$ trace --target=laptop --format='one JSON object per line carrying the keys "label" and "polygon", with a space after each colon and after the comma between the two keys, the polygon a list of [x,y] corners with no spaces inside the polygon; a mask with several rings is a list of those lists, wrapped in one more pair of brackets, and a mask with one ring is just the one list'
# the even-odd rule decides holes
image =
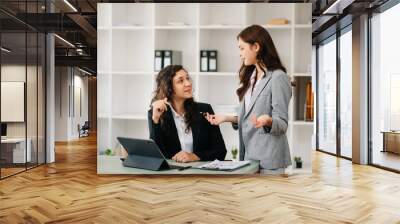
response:
{"label": "laptop", "polygon": [[123,160],[123,166],[128,167],[140,168],[145,169],[157,171],[161,170],[178,169],[187,168],[183,166],[178,166],[169,164],[161,151],[156,143],[151,139],[139,139],[133,138],[117,137],[117,139],[127,152],[129,156]]}

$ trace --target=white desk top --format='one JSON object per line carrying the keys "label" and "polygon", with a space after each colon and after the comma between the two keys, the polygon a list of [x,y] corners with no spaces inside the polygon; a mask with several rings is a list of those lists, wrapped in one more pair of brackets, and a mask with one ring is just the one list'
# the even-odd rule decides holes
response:
{"label": "white desk top", "polygon": [[[23,142],[25,141],[25,138],[7,138],[5,139],[1,139],[1,143],[15,143],[13,144]],[[30,138],[28,138],[27,141],[30,141]]]}
{"label": "white desk top", "polygon": [[[235,170],[233,171],[223,171],[205,170],[201,169],[191,168],[181,171],[175,169],[159,171],[154,171],[143,169],[127,167],[123,166],[119,156],[115,156],[97,155],[97,173],[100,174],[163,174],[208,174],[256,174],[259,170],[259,161],[251,161],[251,164]],[[203,162],[181,163],[177,163],[171,160],[168,160],[168,163],[172,165],[187,166],[196,167],[209,162]]]}

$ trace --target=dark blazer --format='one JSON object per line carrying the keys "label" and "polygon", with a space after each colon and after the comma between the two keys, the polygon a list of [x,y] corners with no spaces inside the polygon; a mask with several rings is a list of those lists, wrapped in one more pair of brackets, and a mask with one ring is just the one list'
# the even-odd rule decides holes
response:
{"label": "dark blazer", "polygon": [[[201,161],[224,160],[227,151],[219,126],[212,125],[200,114],[207,112],[214,115],[214,112],[211,105],[203,103],[195,103],[195,112],[196,118],[192,124],[193,146],[193,153],[199,157]],[[167,159],[171,159],[174,155],[182,150],[181,147],[171,108],[168,108],[165,115],[163,126],[161,123],[155,124],[152,120],[152,108],[148,112],[148,121],[150,134],[150,138],[155,141]]]}

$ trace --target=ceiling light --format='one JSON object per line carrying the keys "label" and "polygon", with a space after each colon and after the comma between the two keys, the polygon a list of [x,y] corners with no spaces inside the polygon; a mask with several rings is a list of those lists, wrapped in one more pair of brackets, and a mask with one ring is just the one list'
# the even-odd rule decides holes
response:
{"label": "ceiling light", "polygon": [[78,12],[78,10],[69,2],[67,1],[69,0],[64,0],[64,1],[73,11]]}
{"label": "ceiling light", "polygon": [[337,12],[338,9],[337,8],[340,1],[341,0],[336,0],[335,2],[326,9],[324,11],[322,14],[326,14],[330,13],[337,14],[339,13],[334,13],[331,11]]}
{"label": "ceiling light", "polygon": [[87,71],[82,69],[78,67],[78,71],[79,70],[82,72],[91,76],[92,74]]}
{"label": "ceiling light", "polygon": [[12,51],[4,47],[1,47],[1,51],[3,51],[7,53],[10,53]]}
{"label": "ceiling light", "polygon": [[323,14],[339,14],[343,13],[343,9],[345,8],[353,2],[355,0],[337,0],[332,4],[325,10],[324,10]]}
{"label": "ceiling light", "polygon": [[56,34],[54,34],[55,36],[56,37],[68,45],[74,48],[75,48],[75,45],[74,45],[70,42],[60,36]]}

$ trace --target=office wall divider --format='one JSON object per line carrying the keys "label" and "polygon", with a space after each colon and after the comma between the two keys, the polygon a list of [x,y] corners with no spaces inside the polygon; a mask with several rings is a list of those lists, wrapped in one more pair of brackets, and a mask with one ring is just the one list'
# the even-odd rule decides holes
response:
{"label": "office wall divider", "polygon": [[340,38],[341,34],[340,30],[337,30],[336,33],[336,155],[342,156],[341,155],[341,116],[340,112],[341,92],[340,84],[341,78],[340,54],[340,47],[341,43]]}
{"label": "office wall divider", "polygon": [[[338,156],[345,159],[351,160],[351,158],[347,156],[342,155],[342,151],[341,146],[342,140],[341,136],[342,136],[341,102],[341,82],[342,78],[341,55],[341,36],[346,32],[350,32],[348,26],[347,27],[337,30],[335,34],[323,40],[317,44],[316,49],[316,86],[317,92],[316,96],[317,100],[316,112],[317,116],[316,121],[316,147],[317,151],[320,151],[331,155]],[[321,121],[320,113],[322,113],[320,104],[321,100],[320,91],[322,91],[320,84],[321,78],[321,66],[320,64],[323,59],[321,54],[321,44],[327,44],[331,41],[335,41],[335,70],[336,68],[335,74],[336,78],[335,83],[336,98],[335,99],[336,104],[335,107],[335,129],[336,127],[335,134],[335,150],[325,150],[323,145],[321,148],[320,138],[322,137],[320,132],[321,130],[320,125],[326,120]]]}
{"label": "office wall divider", "polygon": [[[0,2],[0,14],[2,18],[15,22],[15,27],[11,30],[6,27],[0,27],[0,46],[5,50],[1,50],[0,57],[0,79],[1,83],[20,82],[24,82],[23,94],[23,120],[6,120],[0,116],[0,123],[6,127],[1,140],[0,149],[0,179],[6,178],[36,167],[46,162],[46,105],[45,101],[46,93],[46,35],[42,32],[14,17],[10,14],[2,10]],[[39,7],[44,1],[21,1],[20,4],[26,19],[27,13],[39,13]],[[6,101],[1,100],[0,111],[6,113],[9,108],[5,105]],[[12,92],[5,91],[2,84],[0,88],[0,96],[5,97]]]}
{"label": "office wall divider", "polygon": [[367,22],[368,32],[367,38],[368,50],[367,54],[368,68],[368,78],[367,82],[368,90],[368,163],[376,167],[398,173],[400,173],[400,155],[394,150],[389,149],[396,149],[399,147],[399,113],[400,109],[397,97],[400,89],[399,87],[400,67],[395,56],[400,46],[398,42],[398,33],[392,28],[396,26],[400,9],[399,0],[389,0],[375,9],[368,12]]}

